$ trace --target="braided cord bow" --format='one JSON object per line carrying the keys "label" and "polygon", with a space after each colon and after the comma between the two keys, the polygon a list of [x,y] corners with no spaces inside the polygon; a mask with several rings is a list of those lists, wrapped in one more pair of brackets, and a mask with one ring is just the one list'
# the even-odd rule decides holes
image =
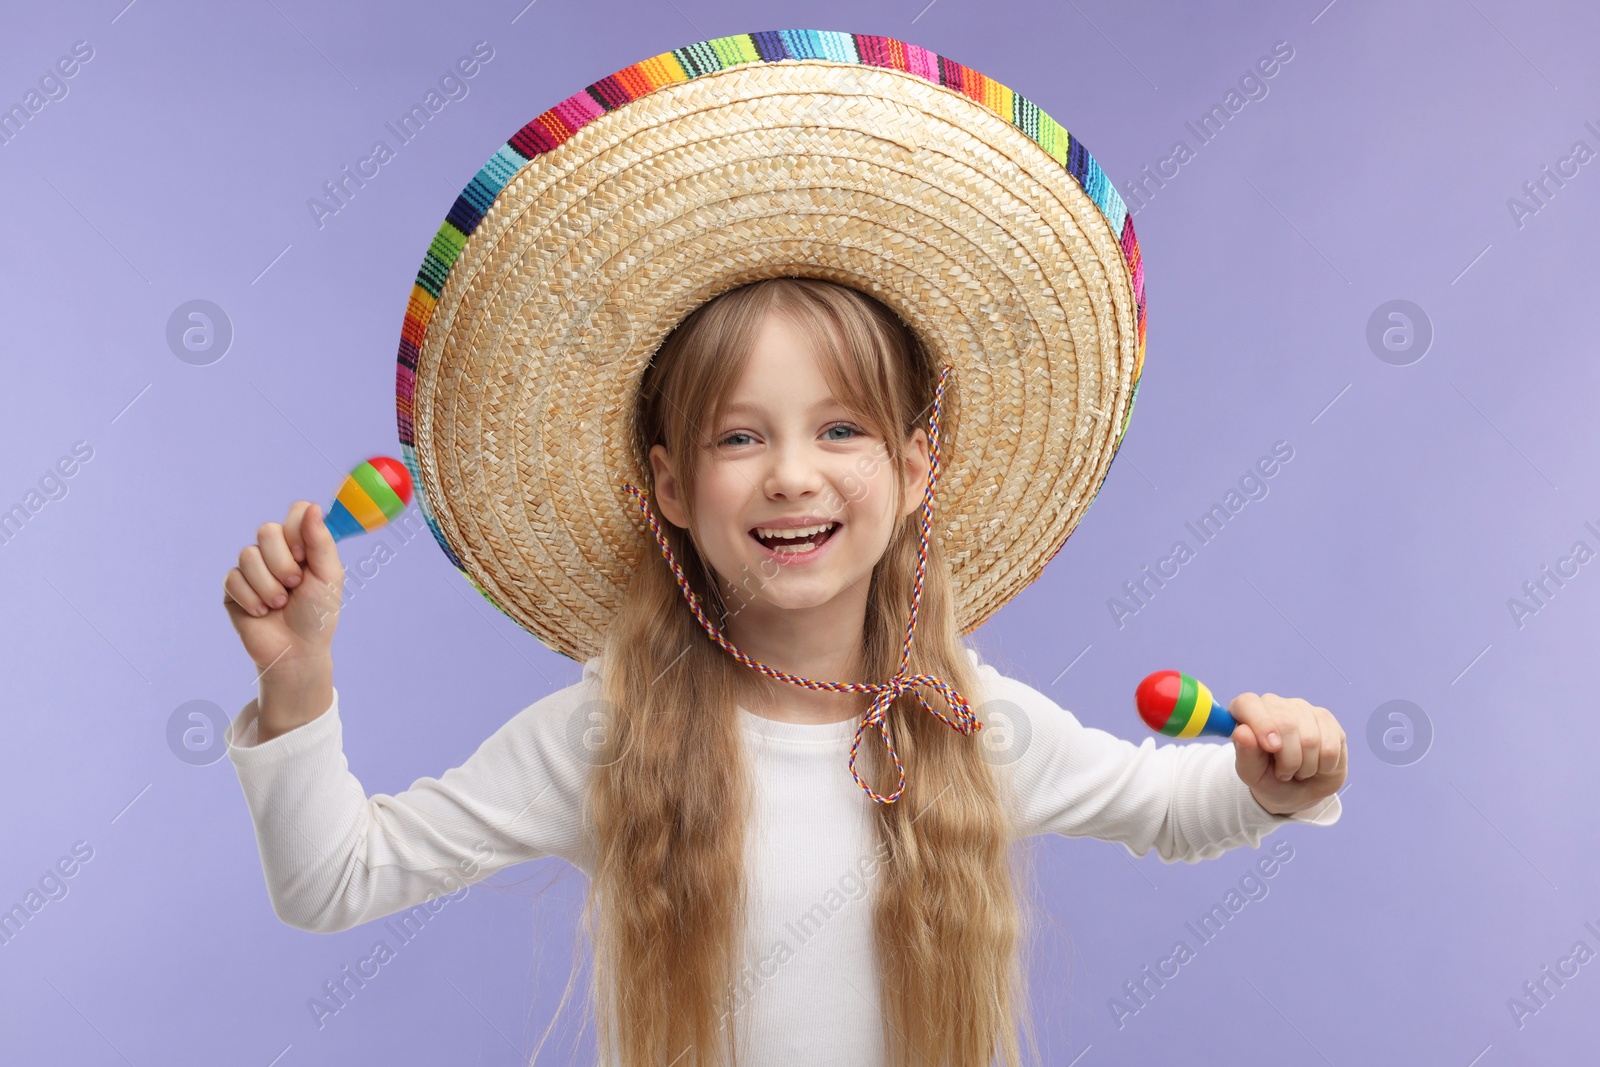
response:
{"label": "braided cord bow", "polygon": [[[934,487],[939,475],[939,419],[945,385],[952,368],[946,365],[940,373],[928,425],[930,448],[930,473],[924,489],[918,557],[911,610],[903,643],[900,667],[889,681],[879,684],[826,682],[803,678],[766,665],[744,653],[725,638],[718,627],[707,617],[681,566],[677,562],[644,493],[628,483],[621,487],[634,495],[692,611],[712,640],[737,660],[763,675],[814,690],[876,694],[868,712],[859,723],[851,748],[849,769],[858,784],[875,803],[894,803],[907,786],[904,766],[893,745],[887,721],[887,711],[897,697],[911,691],[925,709],[968,737],[981,728],[963,695],[933,674],[906,674],[926,569],[926,558],[930,534]],[[855,766],[862,735],[869,725],[876,726],[899,776],[899,784],[889,796],[878,795],[856,772]],[[940,694],[954,718],[934,709],[919,690],[926,688]]]}

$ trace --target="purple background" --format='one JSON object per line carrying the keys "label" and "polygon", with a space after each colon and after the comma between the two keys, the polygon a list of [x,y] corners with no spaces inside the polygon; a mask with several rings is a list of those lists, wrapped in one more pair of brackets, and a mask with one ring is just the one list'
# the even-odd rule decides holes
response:
{"label": "purple background", "polygon": [[[1137,212],[1151,314],[1146,373],[1126,444],[1087,519],[1041,579],[974,636],[989,658],[1094,725],[1142,740],[1130,693],[1147,671],[1175,666],[1203,678],[1224,702],[1243,690],[1302,696],[1335,712],[1351,740],[1345,816],[1334,828],[1286,827],[1265,841],[1294,847],[1268,888],[1120,1030],[1106,1005],[1266,854],[1244,848],[1202,865],[1166,865],[1096,840],[1037,839],[1040,882],[1053,921],[1038,940],[1034,1006],[1043,1053],[1053,1065],[1155,1062],[1533,1064],[1591,1056],[1600,964],[1591,961],[1519,1028],[1507,1002],[1581,941],[1600,951],[1591,708],[1600,563],[1589,562],[1519,625],[1508,602],[1581,541],[1600,549],[1593,327],[1600,161],[1588,162],[1519,226],[1507,202],[1581,140],[1600,151],[1599,15],[1576,2],[1247,3],[1208,13],[1178,3],[935,4],[497,3],[331,7],[294,0],[230,6],[113,1],[13,9],[0,45],[0,105],[15,103],[80,39],[95,55],[0,152],[7,241],[0,510],[20,502],[79,440],[94,454],[0,551],[6,743],[0,747],[0,908],[10,908],[79,840],[94,856],[0,953],[0,1061],[93,1064],[519,1063],[554,1012],[570,963],[583,878],[554,858],[500,873],[452,903],[320,1031],[305,1003],[382,933],[376,924],[325,937],[288,928],[271,913],[242,791],[227,760],[191,767],[168,749],[167,720],[187,700],[213,701],[231,717],[254,694],[253,671],[220,606],[221,581],[243,545],[298,498],[327,500],[350,465],[396,446],[392,365],[405,303],[422,254],[459,188],[518,126],[582,86],[653,54],[723,34],[799,26],[884,34],[919,43],[1009,84],[1080,136],[1121,189],[1184,138],[1195,153]],[[342,546],[353,579],[336,644],[348,759],[369,793],[394,792],[459,762],[514,712],[580,675],[474,594],[428,537],[400,543],[389,533]],[[320,230],[306,204],[481,39],[495,58]],[[1117,626],[1107,602],[1158,559],[1279,440],[1294,458],[1138,612]],[[226,357],[205,367],[178,360],[164,336],[172,311],[193,298],[219,303],[236,331]],[[1367,341],[1368,318],[1393,298],[1419,304],[1435,334],[1425,357],[1383,361]],[[1209,144],[1187,129],[1281,39],[1295,54]],[[1369,720],[1395,699],[1413,701],[1434,731],[1425,759],[1369,741]],[[576,1000],[561,1016],[541,1063],[591,1055]],[[371,562],[381,536],[395,557]]]}

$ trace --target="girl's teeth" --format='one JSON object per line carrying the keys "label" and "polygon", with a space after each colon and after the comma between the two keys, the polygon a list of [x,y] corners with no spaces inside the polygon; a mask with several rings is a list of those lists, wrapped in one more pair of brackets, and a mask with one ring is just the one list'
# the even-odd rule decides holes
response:
{"label": "girl's teeth", "polygon": [[836,521],[813,527],[780,531],[758,528],[753,531],[758,540],[771,551],[781,554],[800,554],[812,550],[829,538],[839,525]]}
{"label": "girl's teeth", "polygon": [[755,532],[758,537],[768,538],[772,537],[790,539],[803,538],[830,529],[835,523],[824,523],[816,526],[784,530],[757,528]]}

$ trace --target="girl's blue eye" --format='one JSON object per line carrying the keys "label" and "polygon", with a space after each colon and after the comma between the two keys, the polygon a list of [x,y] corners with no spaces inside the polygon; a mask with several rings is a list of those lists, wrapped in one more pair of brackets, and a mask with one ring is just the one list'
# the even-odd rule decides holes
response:
{"label": "girl's blue eye", "polygon": [[[848,430],[854,435],[859,435],[863,432],[849,423],[838,423],[828,428],[825,433],[840,429]],[[747,438],[751,435],[740,431],[729,434],[720,440],[718,444],[725,445],[733,443],[735,438]],[[836,437],[831,440],[839,441],[849,439]]]}

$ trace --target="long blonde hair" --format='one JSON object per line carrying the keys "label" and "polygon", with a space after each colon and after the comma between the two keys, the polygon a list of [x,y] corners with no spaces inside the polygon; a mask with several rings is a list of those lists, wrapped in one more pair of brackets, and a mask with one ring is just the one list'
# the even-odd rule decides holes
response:
{"label": "long blonde hair", "polygon": [[[602,1063],[614,1057],[625,1067],[705,1067],[735,1063],[740,1004],[734,984],[746,926],[745,832],[750,781],[737,713],[741,674],[760,678],[709,640],[652,540],[610,628],[603,653],[602,698],[614,719],[590,780],[588,802],[597,851],[582,920],[594,947],[594,998]],[[1027,1019],[1024,953],[1027,931],[1010,805],[977,735],[964,736],[927,711],[907,692],[887,712],[891,736],[906,768],[907,786],[896,803],[874,804],[881,868],[872,912],[889,1062],[897,1067],[987,1067],[999,1053],[1008,1067],[1021,1067],[1016,1024]],[[930,413],[936,377],[917,338],[892,311],[863,292],[818,278],[774,278],[743,285],[697,307],[664,341],[643,378],[634,413],[634,447],[645,472],[651,445],[665,444],[692,519],[699,431],[687,412],[714,421],[738,380],[767,314],[783,314],[811,339],[832,390],[883,438],[892,470],[904,471],[906,438]],[[837,680],[883,683],[896,672],[912,600],[921,509],[901,517],[871,578],[859,678]],[[909,669],[941,677],[980,707],[980,681],[960,639],[948,573],[936,540],[931,538]],[[661,520],[662,530],[712,621],[721,625],[729,606],[688,532]],[[856,770],[876,791],[888,795],[898,778],[871,730],[864,736]]]}

